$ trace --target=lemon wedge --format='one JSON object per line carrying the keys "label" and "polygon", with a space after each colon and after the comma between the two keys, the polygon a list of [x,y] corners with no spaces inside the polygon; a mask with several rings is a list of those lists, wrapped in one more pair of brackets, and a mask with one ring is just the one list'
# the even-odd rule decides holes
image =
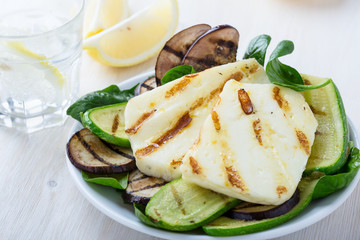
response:
{"label": "lemon wedge", "polygon": [[109,28],[118,23],[129,16],[129,9],[128,4],[126,0],[92,0],[88,2],[88,6],[86,9],[84,21],[84,37],[87,38],[96,34],[104,30],[105,29]]}
{"label": "lemon wedge", "polygon": [[177,26],[178,20],[178,7],[177,0],[157,0],[148,7],[128,18],[107,29],[84,40],[83,48],[87,50],[90,56],[101,63],[112,66],[130,66],[146,60],[156,54],[173,34]]}

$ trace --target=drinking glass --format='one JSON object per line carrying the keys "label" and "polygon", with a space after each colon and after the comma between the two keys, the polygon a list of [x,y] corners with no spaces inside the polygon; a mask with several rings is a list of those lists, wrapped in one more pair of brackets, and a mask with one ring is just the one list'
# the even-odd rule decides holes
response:
{"label": "drinking glass", "polygon": [[0,125],[30,133],[41,129],[64,124],[66,116],[66,110],[78,92],[80,58],[82,50],[82,28],[83,22],[84,0],[13,0],[9,1],[3,1],[0,10]]}

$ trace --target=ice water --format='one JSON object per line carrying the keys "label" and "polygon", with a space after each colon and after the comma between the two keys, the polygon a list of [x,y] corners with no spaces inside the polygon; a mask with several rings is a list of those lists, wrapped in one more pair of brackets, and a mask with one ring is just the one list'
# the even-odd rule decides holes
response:
{"label": "ice water", "polygon": [[66,110],[78,91],[78,79],[81,49],[81,39],[82,17],[71,21],[70,22],[61,15],[57,16],[54,12],[37,10],[29,11],[24,12],[20,11],[8,14],[0,19],[0,125],[16,128],[26,132],[30,132],[49,127],[62,124],[65,120]]}

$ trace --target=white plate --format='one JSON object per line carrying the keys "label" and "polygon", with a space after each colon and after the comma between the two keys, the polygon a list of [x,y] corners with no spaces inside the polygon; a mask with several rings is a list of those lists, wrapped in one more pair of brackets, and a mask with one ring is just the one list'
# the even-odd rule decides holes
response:
{"label": "white plate", "polygon": [[[138,231],[154,236],[167,239],[192,240],[221,239],[222,238],[208,236],[200,230],[196,231],[177,233],[179,232],[171,232],[146,226],[138,220],[131,205],[123,203],[120,193],[111,188],[85,182],[81,176],[81,172],[70,163],[69,159],[67,159],[67,164],[70,172],[78,188],[88,201],[89,201],[102,212],[119,223]],[[279,237],[285,235],[295,232],[311,225],[319,221],[329,215],[335,210],[348,198],[355,188],[360,178],[360,170],[349,186],[325,198],[313,202],[299,215],[294,219],[286,223],[272,229],[256,233],[245,235],[230,237],[226,237],[226,240],[255,240]],[[153,75],[153,71],[135,77],[119,84],[120,89],[127,89],[144,80],[149,76]],[[351,139],[355,143],[354,145],[359,148],[358,136],[351,121],[349,119],[349,127]],[[70,138],[72,134],[81,129],[81,124],[76,124],[72,127]]]}

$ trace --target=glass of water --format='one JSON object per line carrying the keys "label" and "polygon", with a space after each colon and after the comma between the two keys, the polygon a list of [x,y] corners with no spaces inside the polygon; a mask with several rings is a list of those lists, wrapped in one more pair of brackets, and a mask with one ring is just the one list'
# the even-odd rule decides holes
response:
{"label": "glass of water", "polygon": [[62,125],[66,118],[66,110],[78,91],[80,58],[82,50],[82,31],[84,4],[84,0],[13,0],[9,1],[3,1],[0,10],[0,126],[15,128],[28,133],[49,127]]}

